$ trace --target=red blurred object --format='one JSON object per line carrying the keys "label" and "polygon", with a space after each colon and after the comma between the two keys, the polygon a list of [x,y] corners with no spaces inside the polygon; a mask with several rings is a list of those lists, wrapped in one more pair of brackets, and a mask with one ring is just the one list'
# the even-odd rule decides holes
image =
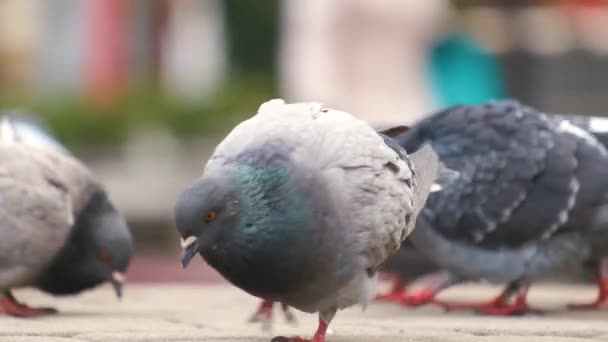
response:
{"label": "red blurred object", "polygon": [[88,0],[86,8],[86,32],[85,89],[87,97],[95,104],[102,105],[112,104],[124,90],[127,79],[127,39],[128,31],[127,22],[128,2],[123,0]]}

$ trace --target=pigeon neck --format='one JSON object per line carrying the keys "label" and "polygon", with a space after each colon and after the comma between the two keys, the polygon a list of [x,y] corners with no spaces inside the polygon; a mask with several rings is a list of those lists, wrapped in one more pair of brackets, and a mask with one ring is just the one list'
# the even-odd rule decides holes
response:
{"label": "pigeon neck", "polygon": [[302,273],[285,271],[291,269],[302,269],[307,263],[310,248],[313,244],[310,237],[315,236],[310,230],[315,227],[311,206],[301,190],[297,177],[289,169],[281,165],[263,166],[241,165],[236,168],[236,178],[240,184],[239,189],[240,222],[234,231],[226,234],[218,243],[217,249],[206,251],[204,256],[207,261],[232,283],[248,292],[265,298],[274,294],[292,291],[294,287],[301,283]]}

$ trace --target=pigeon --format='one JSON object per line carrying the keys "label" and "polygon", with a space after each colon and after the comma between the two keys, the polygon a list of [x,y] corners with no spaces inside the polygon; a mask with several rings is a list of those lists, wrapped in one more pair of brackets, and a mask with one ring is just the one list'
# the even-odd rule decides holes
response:
{"label": "pigeon", "polygon": [[[459,173],[457,180],[439,192],[431,194],[413,232],[408,239],[422,253],[446,273],[428,288],[408,297],[409,304],[418,305],[436,302],[448,309],[474,309],[485,314],[510,315],[536,312],[527,303],[527,292],[533,282],[562,273],[577,273],[580,268],[592,265],[596,268],[599,293],[597,300],[590,304],[570,307],[582,309],[605,306],[608,299],[608,275],[606,257],[608,249],[608,154],[605,147],[588,132],[562,118],[552,117],[512,100],[490,102],[480,105],[451,107],[425,118],[406,132],[393,136],[407,151],[430,143],[443,164]],[[451,303],[435,301],[435,296],[444,289],[464,282],[481,280],[506,284],[504,291],[494,299],[484,303]]]}
{"label": "pigeon", "polygon": [[278,302],[308,313],[319,313],[319,325],[312,339],[277,337],[274,341],[302,341],[323,342],[329,325],[338,310],[355,305],[367,306],[374,297],[378,270],[389,256],[396,251],[411,231],[432,186],[438,189],[451,179],[450,170],[441,167],[431,147],[425,146],[409,156],[394,140],[376,132],[371,126],[347,113],[326,107],[319,103],[287,103],[279,98],[261,104],[255,116],[236,126],[217,147],[206,165],[202,176],[180,194],[175,205],[175,224],[181,237],[182,267],[186,267],[197,253],[230,282],[253,296],[274,302]]}
{"label": "pigeon", "polygon": [[132,238],[124,218],[113,206],[106,192],[87,168],[34,122],[6,115],[0,121],[0,216],[2,223],[0,227],[0,312],[17,317],[32,317],[57,312],[51,308],[33,308],[17,301],[11,293],[12,289],[29,286],[54,295],[75,294],[108,281],[112,284],[118,297],[122,294],[124,275],[133,251]]}
{"label": "pigeon", "polygon": [[[387,293],[378,295],[377,300],[389,302],[401,303],[406,306],[416,305],[416,301],[410,302],[407,289],[408,285],[415,282],[420,279],[434,274],[440,276],[441,272],[440,268],[428,258],[418,251],[407,238],[403,243],[399,251],[386,262],[382,270],[386,274],[393,279],[393,284],[391,290]],[[608,118],[595,116],[567,114],[558,114],[548,113],[550,117],[562,120],[567,120],[592,134],[604,147],[608,148]],[[594,276],[596,266],[594,262],[583,264],[583,268],[578,272],[573,272],[570,270],[566,273],[553,276],[548,280],[562,282],[566,281],[571,282],[579,282],[588,283]]]}

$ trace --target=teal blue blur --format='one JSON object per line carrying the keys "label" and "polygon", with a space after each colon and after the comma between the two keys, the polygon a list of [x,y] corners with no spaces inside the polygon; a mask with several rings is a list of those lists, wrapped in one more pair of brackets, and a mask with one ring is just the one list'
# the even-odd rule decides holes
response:
{"label": "teal blue blur", "polygon": [[471,105],[485,102],[492,99],[500,99],[506,97],[504,79],[499,61],[491,54],[485,51],[472,39],[462,32],[456,32],[444,38],[435,45],[430,52],[429,61],[429,74],[431,82],[432,92],[437,103],[442,107],[463,104]]}

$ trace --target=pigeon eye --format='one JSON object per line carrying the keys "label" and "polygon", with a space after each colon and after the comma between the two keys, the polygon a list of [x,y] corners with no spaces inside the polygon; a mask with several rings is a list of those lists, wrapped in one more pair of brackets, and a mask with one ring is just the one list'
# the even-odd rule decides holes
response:
{"label": "pigeon eye", "polygon": [[104,262],[106,263],[110,263],[112,259],[111,253],[106,250],[101,250],[99,254],[99,259]]}
{"label": "pigeon eye", "polygon": [[215,211],[210,211],[206,213],[205,217],[205,221],[208,223],[212,221],[216,218],[217,214]]}

